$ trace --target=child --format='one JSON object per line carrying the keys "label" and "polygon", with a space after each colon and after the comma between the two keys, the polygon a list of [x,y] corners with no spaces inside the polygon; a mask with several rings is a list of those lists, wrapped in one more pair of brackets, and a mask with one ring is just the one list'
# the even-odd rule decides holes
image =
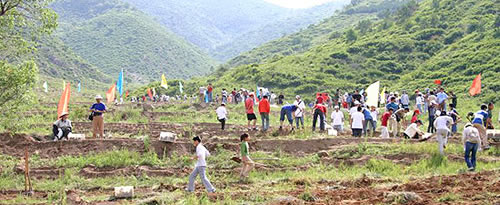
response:
{"label": "child", "polygon": [[254,166],[254,162],[250,159],[249,152],[249,145],[248,143],[250,140],[249,134],[245,133],[244,134],[240,136],[241,145],[240,146],[240,151],[242,163],[242,169],[240,173],[240,181],[244,181],[244,180],[248,179],[248,173],[252,170]]}
{"label": "child", "polygon": [[211,155],[210,154],[206,148],[201,144],[201,137],[196,136],[192,139],[193,143],[196,148],[196,156],[193,156],[193,159],[197,159],[196,163],[195,168],[192,172],[189,177],[189,181],[188,188],[185,190],[189,192],[194,192],[194,181],[196,178],[199,173],[202,182],[209,193],[215,193],[216,189],[215,189],[207,178],[206,175],[206,168],[207,166],[205,158]]}

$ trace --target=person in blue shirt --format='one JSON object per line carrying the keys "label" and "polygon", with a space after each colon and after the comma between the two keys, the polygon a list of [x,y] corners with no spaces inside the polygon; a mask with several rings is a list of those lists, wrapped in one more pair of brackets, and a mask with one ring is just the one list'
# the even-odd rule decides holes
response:
{"label": "person in blue shirt", "polygon": [[365,118],[365,120],[363,122],[363,130],[365,138],[367,135],[368,125],[372,126],[372,129],[369,131],[373,133],[374,132],[373,127],[373,117],[371,116],[371,112],[367,109],[365,105],[362,105],[363,109],[362,112]]}
{"label": "person in blue shirt", "polygon": [[482,104],[480,108],[482,110],[477,111],[474,115],[474,117],[472,121],[473,126],[479,131],[479,134],[481,138],[483,148],[486,150],[489,149],[489,146],[486,133],[486,129],[484,125],[486,119],[488,119],[488,113],[487,111],[488,107],[486,104]]}
{"label": "person in blue shirt", "polygon": [[292,127],[292,131],[294,129],[293,126],[293,118],[292,113],[296,112],[297,106],[292,104],[288,104],[283,106],[282,106],[280,114],[280,129],[282,129],[285,118],[285,114],[287,118],[289,123],[289,126]]}
{"label": "person in blue shirt", "polygon": [[105,104],[101,102],[103,98],[99,95],[98,94],[95,98],[96,102],[91,106],[90,111],[91,112],[93,117],[92,121],[93,131],[93,136],[95,139],[98,135],[102,138],[104,138],[104,128],[103,113],[107,112],[106,106]]}
{"label": "person in blue shirt", "polygon": [[399,110],[399,106],[396,102],[396,96],[395,98],[394,96],[390,98],[390,103],[386,105],[386,110],[390,110],[388,109],[392,108],[392,110],[397,111],[395,110]]}
{"label": "person in blue shirt", "polygon": [[448,95],[444,92],[444,88],[440,88],[440,90],[436,97],[437,97],[437,101],[439,105],[439,109],[442,111],[446,111],[446,100],[448,99]]}

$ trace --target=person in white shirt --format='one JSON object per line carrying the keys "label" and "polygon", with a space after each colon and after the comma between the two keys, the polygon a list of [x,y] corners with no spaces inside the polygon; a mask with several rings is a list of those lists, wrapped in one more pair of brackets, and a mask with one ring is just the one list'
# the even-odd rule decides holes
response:
{"label": "person in white shirt", "polygon": [[406,91],[403,91],[403,93],[400,100],[401,103],[403,108],[409,108],[409,104],[410,102],[409,97]]}
{"label": "person in white shirt", "polygon": [[343,132],[344,114],[343,112],[338,109],[340,109],[338,105],[337,104],[334,108],[335,110],[331,113],[332,125],[333,129],[335,129],[338,133],[342,133]]}
{"label": "person in white shirt", "polygon": [[227,114],[228,114],[227,110],[225,106],[225,103],[222,103],[221,106],[216,109],[216,112],[218,120],[221,124],[221,129],[224,130],[225,128],[225,123],[227,118]]}
{"label": "person in white shirt", "polygon": [[421,93],[418,93],[416,99],[416,104],[418,109],[420,113],[424,113],[424,99]]}
{"label": "person in white shirt", "polygon": [[350,122],[353,136],[356,137],[361,137],[365,118],[364,114],[362,112],[363,108],[361,107],[357,107],[357,112],[356,112],[352,114]]}
{"label": "person in white shirt", "polygon": [[354,106],[349,109],[349,116],[353,116],[352,115],[357,112],[358,107],[360,107],[361,103],[359,101],[355,101],[354,104]]}
{"label": "person in white shirt", "polygon": [[193,156],[193,159],[197,159],[197,161],[194,169],[190,175],[189,177],[189,181],[188,186],[185,190],[189,192],[194,192],[194,181],[196,178],[199,174],[202,181],[202,182],[209,193],[214,193],[216,190],[209,181],[206,176],[206,168],[207,166],[206,161],[206,157],[210,156],[210,154],[208,150],[201,144],[201,137],[197,136],[193,138],[193,143],[196,148],[196,156]]}
{"label": "person in white shirt", "polygon": [[370,125],[373,130],[369,130],[372,132],[372,136],[373,136],[377,127],[377,120],[379,115],[379,111],[377,110],[376,106],[374,106],[372,105],[370,110],[370,114],[372,118],[372,121]]}
{"label": "person in white shirt", "polygon": [[464,154],[465,161],[469,171],[474,171],[476,167],[476,154],[478,150],[481,146],[481,140],[478,129],[474,127],[471,123],[467,123],[465,126],[463,133],[462,141],[464,146],[465,156]]}
{"label": "person in white shirt", "polygon": [[438,141],[439,151],[441,155],[444,155],[444,148],[446,147],[447,141],[447,137],[450,131],[450,127],[453,123],[453,119],[449,116],[447,115],[446,111],[441,111],[440,116],[436,118],[434,122],[434,126],[436,129],[437,139]]}
{"label": "person in white shirt", "polygon": [[420,126],[423,124],[421,120],[417,120],[417,121],[409,125],[406,129],[403,134],[406,139],[417,139],[420,137],[418,136],[422,136],[425,134],[420,130]]}
{"label": "person in white shirt", "polygon": [[299,129],[300,122],[302,125],[302,129],[304,129],[304,120],[305,104],[301,99],[302,98],[298,95],[296,96],[296,100],[293,104],[297,106],[297,111],[296,109],[295,114],[296,128]]}
{"label": "person in white shirt", "polygon": [[72,131],[72,125],[70,120],[68,120],[68,117],[69,113],[67,112],[62,112],[59,118],[60,119],[53,123],[53,127],[54,141],[62,140],[63,138],[67,140],[68,140],[68,136]]}

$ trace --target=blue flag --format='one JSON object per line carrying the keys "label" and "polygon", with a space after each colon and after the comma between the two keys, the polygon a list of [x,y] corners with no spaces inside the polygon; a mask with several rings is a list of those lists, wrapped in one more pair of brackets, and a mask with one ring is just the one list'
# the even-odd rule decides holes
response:
{"label": "blue flag", "polygon": [[122,96],[123,92],[123,70],[122,70],[119,75],[119,77],[117,83],[117,90],[120,96]]}
{"label": "blue flag", "polygon": [[77,92],[81,92],[81,82],[79,80],[78,84],[78,88]]}
{"label": "blue flag", "polygon": [[261,98],[259,88],[257,84],[256,89],[256,96],[254,96],[260,99]]}

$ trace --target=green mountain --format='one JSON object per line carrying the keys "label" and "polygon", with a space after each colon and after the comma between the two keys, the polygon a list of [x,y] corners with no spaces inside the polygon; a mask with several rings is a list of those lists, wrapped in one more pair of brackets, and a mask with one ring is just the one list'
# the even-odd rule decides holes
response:
{"label": "green mountain", "polygon": [[[288,35],[268,42],[258,47],[247,52],[242,53],[227,62],[227,66],[232,67],[246,64],[261,63],[267,60],[275,60],[281,57],[304,52],[312,47],[323,44],[336,37],[342,34],[343,30],[362,22],[366,24],[370,24],[398,8],[406,2],[401,0],[359,0],[352,2],[341,10],[330,17],[316,24],[311,25],[299,32]],[[284,21],[276,25],[287,25]],[[267,28],[275,28],[276,26]]]}
{"label": "green mountain", "polygon": [[411,90],[431,86],[434,79],[442,79],[446,87],[464,95],[476,75],[482,72],[484,89],[481,95],[483,100],[498,101],[500,97],[495,93],[500,91],[500,41],[500,22],[498,1],[457,0],[424,0],[419,3],[411,1],[383,19],[371,24],[359,23],[339,35],[334,35],[325,43],[312,47],[306,52],[275,59],[261,64],[244,65],[231,69],[223,67],[209,77],[196,80],[198,86],[212,81],[216,87],[252,87],[256,84],[290,93],[308,95],[317,91],[332,92],[338,88],[345,91],[357,88],[363,88],[376,81],[381,81],[382,85],[390,88]]}
{"label": "green mountain", "polygon": [[126,3],[116,0],[89,0],[85,1],[73,0],[62,0],[51,4],[52,8],[59,14],[59,22],[58,37],[77,54],[105,73],[116,78],[122,68],[126,73],[125,81],[136,83],[147,82],[153,79],[158,79],[163,73],[170,78],[187,78],[208,73],[214,62],[204,53],[195,46],[180,38],[146,15]]}
{"label": "green mountain", "polygon": [[340,0],[320,6],[308,9],[290,9],[277,6],[263,0],[191,0],[187,1],[167,0],[124,0],[146,13],[153,16],[160,22],[175,33],[179,35],[208,52],[214,57],[220,61],[224,61],[241,53],[268,41],[296,31],[320,20],[330,16],[338,9],[349,2],[349,0]]}
{"label": "green mountain", "polygon": [[41,40],[41,44],[38,48],[34,58],[39,68],[40,74],[54,78],[63,79],[74,82],[81,81],[92,88],[97,88],[97,86],[102,83],[111,83],[112,81],[110,77],[99,70],[97,68],[78,56],[58,38],[54,36],[49,36]]}

